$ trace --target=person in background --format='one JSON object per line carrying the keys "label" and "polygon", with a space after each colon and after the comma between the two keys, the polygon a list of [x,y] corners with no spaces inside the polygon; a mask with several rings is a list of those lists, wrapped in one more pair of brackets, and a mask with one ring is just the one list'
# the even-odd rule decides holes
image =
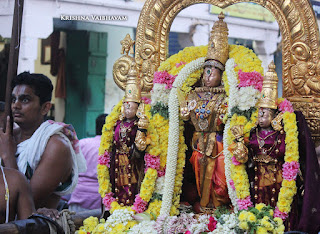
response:
{"label": "person in background", "polygon": [[101,209],[101,197],[98,191],[99,187],[97,176],[98,155],[101,138],[103,125],[104,125],[107,114],[100,114],[96,119],[96,137],[86,138],[79,140],[81,150],[86,160],[87,166],[87,171],[79,174],[79,178],[78,183],[75,189],[71,195],[70,199],[68,203],[69,207],[69,210],[77,212],[82,211],[96,209]]}
{"label": "person in background", "polygon": [[[42,74],[31,74],[28,72],[23,72],[14,78],[12,82],[12,97],[11,106],[13,121],[20,127],[16,134],[11,134],[11,130],[0,130],[0,156],[6,168],[18,169],[29,181],[31,187],[34,202],[37,209],[43,207],[56,209],[61,196],[71,193],[74,189],[78,181],[78,173],[86,170],[86,166],[84,157],[79,149],[77,136],[72,126],[51,121],[45,121],[45,118],[52,105],[51,100],[53,87],[50,79]],[[7,127],[11,118],[7,117]]]}

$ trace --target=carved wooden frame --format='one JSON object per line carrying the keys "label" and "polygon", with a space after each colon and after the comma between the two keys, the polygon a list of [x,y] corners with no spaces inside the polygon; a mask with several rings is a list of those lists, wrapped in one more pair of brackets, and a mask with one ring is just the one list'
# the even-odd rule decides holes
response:
{"label": "carved wooden frame", "polygon": [[[135,56],[135,60],[139,67],[142,87],[142,91],[148,92],[152,89],[153,74],[161,62],[165,61],[167,54],[167,42],[171,24],[178,13],[185,8],[191,5],[199,3],[208,3],[223,8],[236,3],[247,2],[253,2],[258,4],[269,10],[273,15],[277,21],[282,35],[282,66],[283,96],[289,99],[293,104],[296,110],[301,110],[305,116],[310,127],[313,137],[320,138],[320,78],[319,43],[319,32],[316,17],[309,0],[200,0],[147,0],[141,12],[137,28]],[[124,89],[125,83],[119,85],[118,78],[114,77],[119,86]]]}

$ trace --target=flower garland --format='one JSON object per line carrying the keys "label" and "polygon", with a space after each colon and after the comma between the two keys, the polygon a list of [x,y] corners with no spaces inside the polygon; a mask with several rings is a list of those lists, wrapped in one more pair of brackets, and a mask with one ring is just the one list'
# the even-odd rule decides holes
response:
{"label": "flower garland", "polygon": [[[153,84],[153,89],[151,90],[152,108],[152,112],[155,108],[159,113],[165,117],[167,117],[167,114],[165,110],[168,106],[169,96],[170,91],[172,88],[173,83],[176,78],[178,74],[184,67],[188,63],[200,57],[206,56],[207,50],[207,46],[200,46],[196,47],[192,46],[193,47],[187,47],[182,50],[178,53],[173,55],[165,61],[161,63],[154,75]],[[191,86],[196,82],[201,75],[203,69],[199,69],[191,74],[189,76],[188,82],[185,82],[181,88],[183,93],[187,93],[191,90]]]}
{"label": "flower garland", "polygon": [[[250,130],[255,124],[256,119],[252,118],[249,122],[244,116],[238,118],[238,114],[234,114],[236,109],[241,113],[250,113],[250,111],[256,104],[260,96],[260,90],[262,86],[262,75],[255,70],[262,71],[261,65],[261,61],[259,61],[254,53],[250,52],[247,48],[230,46],[232,50],[230,54],[235,55],[229,59],[226,64],[226,70],[224,78],[225,82],[229,95],[229,101],[228,110],[229,116],[233,116],[233,118],[227,120],[225,125],[223,142],[224,146],[225,164],[225,172],[227,183],[229,196],[234,207],[235,213],[238,210],[237,195],[234,185],[240,183],[249,186],[249,181],[247,176],[241,172],[244,171],[239,169],[240,165],[231,163],[234,159],[228,149],[234,139],[230,129],[232,126],[240,124],[244,126],[245,137],[248,137]],[[248,67],[242,62],[251,60],[256,62],[250,64]],[[238,56],[234,51],[238,51],[243,57]],[[251,116],[253,117],[257,115],[257,111]],[[236,176],[230,174],[232,170]]]}
{"label": "flower garland", "polygon": [[[188,76],[193,72],[197,70],[201,67],[204,62],[204,58],[202,57],[187,64],[179,73],[173,84],[175,88],[171,90],[169,98],[169,135],[168,142],[171,142],[168,146],[167,157],[167,165],[165,179],[165,184],[163,200],[162,206],[160,212],[160,216],[165,216],[170,214],[174,189],[176,180],[174,179],[177,174],[182,174],[183,168],[181,172],[177,172],[177,164],[179,140],[179,106],[178,93],[177,89],[182,87],[182,85]],[[182,180],[182,178],[178,180]]]}

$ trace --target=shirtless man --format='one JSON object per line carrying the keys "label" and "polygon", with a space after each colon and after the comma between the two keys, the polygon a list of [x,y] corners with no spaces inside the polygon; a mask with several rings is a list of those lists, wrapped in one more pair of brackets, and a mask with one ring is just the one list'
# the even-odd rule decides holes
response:
{"label": "shirtless man", "polygon": [[[26,219],[35,211],[34,204],[30,187],[26,179],[23,174],[18,171],[14,169],[8,168],[3,168],[3,170],[5,177],[3,177],[3,173],[0,171],[0,224],[5,223],[6,221],[10,222],[15,220],[16,214],[18,219]],[[5,184],[5,180],[8,184],[9,196],[9,209],[7,214],[7,203],[5,199],[6,193]],[[8,220],[5,219],[8,213]]]}
{"label": "shirtless man", "polygon": [[20,130],[17,135],[13,137],[10,131],[0,131],[0,155],[5,167],[17,169],[25,175],[30,182],[34,201],[36,208],[46,207],[55,209],[61,196],[72,192],[78,180],[78,173],[86,170],[85,161],[81,153],[78,148],[78,140],[73,128],[62,123],[58,124],[54,122],[45,121],[45,118],[51,107],[51,98],[53,87],[50,79],[41,74],[32,74],[25,72],[15,77],[12,82],[12,100],[11,107],[14,122],[18,124]]}

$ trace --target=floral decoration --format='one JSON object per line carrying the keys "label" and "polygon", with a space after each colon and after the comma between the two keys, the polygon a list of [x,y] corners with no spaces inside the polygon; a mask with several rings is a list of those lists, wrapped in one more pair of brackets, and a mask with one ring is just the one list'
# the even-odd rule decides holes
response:
{"label": "floral decoration", "polygon": [[251,207],[247,210],[242,210],[239,214],[238,219],[239,217],[239,225],[240,229],[241,229],[248,233],[284,233],[285,227],[284,227],[282,219],[275,217],[276,218],[273,217],[274,213],[273,208],[262,203],[258,203],[255,207]]}
{"label": "floral decoration", "polygon": [[[229,195],[234,206],[235,211],[244,209],[246,210],[253,206],[250,196],[250,188],[248,176],[246,170],[246,165],[238,162],[229,150],[229,147],[235,139],[231,132],[230,128],[236,125],[242,125],[244,128],[244,137],[248,138],[251,129],[256,126],[257,118],[257,110],[256,106],[258,98],[257,92],[252,92],[260,89],[261,85],[251,81],[252,77],[258,77],[261,82],[260,75],[255,74],[243,76],[243,71],[237,63],[232,59],[228,59],[226,66],[226,74],[229,74],[227,82],[229,86],[230,93],[229,98],[229,112],[232,116],[227,120],[224,132],[224,148],[226,171],[226,177],[229,190]],[[291,209],[291,205],[293,197],[296,193],[296,188],[295,179],[299,168],[298,137],[296,118],[291,103],[285,99],[279,99],[277,101],[279,110],[283,112],[283,116],[284,130],[286,134],[285,143],[286,143],[285,160],[283,167],[283,182],[278,197],[277,207],[274,215],[277,217],[286,218]],[[242,100],[239,104],[239,93],[241,89],[248,89],[249,87],[252,91],[242,93],[247,101],[248,105],[241,107]],[[244,111],[249,109],[254,110],[249,119]],[[238,80],[241,73],[241,84]],[[233,112],[236,107],[238,112]],[[236,189],[232,189],[231,183]],[[236,75],[238,69],[238,78]]]}

